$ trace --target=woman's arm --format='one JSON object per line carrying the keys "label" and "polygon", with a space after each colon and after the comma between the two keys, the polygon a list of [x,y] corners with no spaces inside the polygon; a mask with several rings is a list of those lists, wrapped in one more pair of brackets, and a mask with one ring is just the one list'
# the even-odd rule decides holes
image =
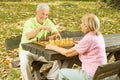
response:
{"label": "woman's arm", "polygon": [[56,51],[63,55],[67,57],[70,57],[78,55],[77,51],[73,48],[69,49],[67,49],[56,46],[49,44],[46,46],[46,49],[48,49]]}

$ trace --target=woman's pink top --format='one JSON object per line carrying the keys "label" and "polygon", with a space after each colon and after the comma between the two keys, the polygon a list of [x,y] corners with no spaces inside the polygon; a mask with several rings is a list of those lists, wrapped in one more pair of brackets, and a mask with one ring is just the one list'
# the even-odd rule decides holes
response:
{"label": "woman's pink top", "polygon": [[102,35],[103,34],[99,34],[97,37],[94,33],[95,32],[90,32],[86,34],[78,43],[78,44],[75,45],[74,48],[78,53],[78,56],[80,60],[82,63],[82,70],[83,70],[89,75],[93,77],[98,66],[102,64],[106,64],[107,62],[107,60],[105,50],[105,44],[104,39]]}

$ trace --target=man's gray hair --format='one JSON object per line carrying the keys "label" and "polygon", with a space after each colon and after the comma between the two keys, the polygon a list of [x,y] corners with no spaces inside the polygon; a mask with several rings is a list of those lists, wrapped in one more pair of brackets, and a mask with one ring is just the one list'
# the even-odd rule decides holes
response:
{"label": "man's gray hair", "polygon": [[41,9],[45,9],[49,10],[51,8],[46,4],[41,3],[43,4],[38,4],[37,7],[36,12],[37,12]]}

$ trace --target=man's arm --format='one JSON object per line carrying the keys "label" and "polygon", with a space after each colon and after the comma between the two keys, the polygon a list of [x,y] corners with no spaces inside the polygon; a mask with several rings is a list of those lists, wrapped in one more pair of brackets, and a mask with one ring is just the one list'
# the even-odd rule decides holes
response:
{"label": "man's arm", "polygon": [[48,39],[52,39],[61,38],[61,36],[54,23],[49,19],[47,19],[47,23],[49,24],[47,24],[51,29],[51,34],[52,32],[51,36],[48,37]]}
{"label": "man's arm", "polygon": [[42,26],[44,27],[40,27],[35,30],[29,31],[31,32],[26,32],[26,38],[29,40],[33,38],[42,30],[47,30],[49,33],[50,29],[50,28],[46,26],[47,27]]}

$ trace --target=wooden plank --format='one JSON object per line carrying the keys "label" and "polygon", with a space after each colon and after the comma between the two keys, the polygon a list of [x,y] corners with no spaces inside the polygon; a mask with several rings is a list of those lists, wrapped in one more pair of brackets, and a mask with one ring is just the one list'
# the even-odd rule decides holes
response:
{"label": "wooden plank", "polygon": [[19,47],[19,46],[21,39],[21,35],[15,37],[11,37],[5,40],[5,46],[7,50],[11,50]]}
{"label": "wooden plank", "polygon": [[60,33],[63,38],[69,37],[67,38],[74,37],[79,37],[85,35],[80,31],[61,31]]}
{"label": "wooden plank", "polygon": [[105,42],[106,46],[106,51],[109,52],[119,51],[120,49],[120,34],[107,34],[109,35],[104,35]]}
{"label": "wooden plank", "polygon": [[73,57],[74,58],[64,60],[63,64],[62,64],[61,68],[72,68],[74,64],[76,64],[80,66],[81,66],[81,63],[78,57],[79,56],[77,56]]}
{"label": "wooden plank", "polygon": [[117,74],[119,74],[120,72],[120,60],[112,63],[110,63],[103,65],[102,65],[98,67],[94,76],[93,80],[99,80],[104,78],[110,76]]}
{"label": "wooden plank", "polygon": [[[43,56],[48,60],[55,60],[59,58],[60,60],[61,58],[61,60],[66,58],[66,57],[60,54],[59,54],[55,51],[49,50],[45,51],[44,47],[31,43],[25,43],[23,44],[22,45],[23,49],[30,51],[32,53],[40,55],[38,56]],[[69,59],[69,58],[68,57],[68,59]]]}

